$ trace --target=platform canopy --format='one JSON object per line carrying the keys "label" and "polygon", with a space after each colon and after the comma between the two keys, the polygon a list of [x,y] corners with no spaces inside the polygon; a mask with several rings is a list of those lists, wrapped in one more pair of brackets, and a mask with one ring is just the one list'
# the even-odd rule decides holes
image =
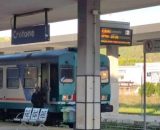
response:
{"label": "platform canopy", "polygon": [[[0,6],[1,4],[0,13],[0,30],[4,30],[9,29],[13,26],[13,15],[15,14],[19,14],[33,11],[40,10],[46,8],[48,8],[52,9],[49,13],[49,22],[53,22],[66,20],[73,19],[77,18],[77,0],[0,0]],[[137,0],[139,1],[133,0],[100,0],[101,2],[101,14],[105,14],[110,13],[117,12],[134,9],[142,8],[151,6],[155,6],[160,4],[160,0]],[[34,24],[39,24],[44,22],[44,15],[42,12],[41,14],[37,14],[33,16],[21,17],[17,18],[17,27],[19,27]]]}

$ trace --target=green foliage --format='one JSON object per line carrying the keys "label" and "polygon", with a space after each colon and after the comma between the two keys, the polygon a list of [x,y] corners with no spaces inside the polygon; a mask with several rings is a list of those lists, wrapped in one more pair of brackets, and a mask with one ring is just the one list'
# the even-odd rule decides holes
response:
{"label": "green foliage", "polygon": [[[156,86],[158,86],[153,83],[151,83],[147,82],[146,85],[146,96],[149,97],[155,94],[156,90]],[[139,89],[139,94],[142,95],[143,95],[144,85]]]}
{"label": "green foliage", "polygon": [[0,42],[4,41],[2,40],[4,39],[0,37]]}
{"label": "green foliage", "polygon": [[120,66],[127,65],[133,65],[138,62],[144,62],[140,59],[132,58],[125,58],[121,57],[120,59],[119,57],[119,64]]}
{"label": "green foliage", "polygon": [[157,83],[155,89],[155,94],[158,96],[160,96],[160,83]]}
{"label": "green foliage", "polygon": [[[131,46],[123,47],[119,47],[119,65],[124,66],[130,65],[134,65],[136,63],[143,63],[144,58],[143,53],[143,47],[142,45],[139,45],[135,46]],[[149,62],[159,62],[160,60],[159,61],[160,57],[160,53],[150,53],[146,55],[146,61]],[[106,54],[106,48],[101,48],[100,51],[101,54]]]}
{"label": "green foliage", "polygon": [[137,62],[143,62],[143,46],[130,46],[128,47],[120,47],[119,50],[119,56],[120,54],[119,61],[119,65],[133,65]]}
{"label": "green foliage", "polygon": [[[155,95],[160,96],[160,83],[155,84],[153,83],[148,83],[150,82],[146,83],[146,96],[149,97],[153,95]],[[143,95],[143,85],[139,90],[139,94],[142,95]]]}
{"label": "green foliage", "polygon": [[[131,114],[142,114],[143,112],[143,96],[139,95],[134,95],[130,94],[132,95],[119,95],[119,111],[120,113]],[[156,96],[158,95],[152,95],[154,96],[146,97],[146,111],[147,115],[160,115],[160,97]]]}
{"label": "green foliage", "polygon": [[11,41],[10,40],[10,37],[0,37],[0,43],[7,42]]}
{"label": "green foliage", "polygon": [[[119,65],[133,65],[138,62],[144,63],[143,62],[143,46],[141,45],[137,45],[137,46],[121,47],[119,47],[119,56],[120,54],[119,61]],[[155,62],[159,61],[160,57],[160,53],[149,53],[151,54],[147,54],[146,59],[147,62]]]}
{"label": "green foliage", "polygon": [[153,95],[154,93],[155,95],[155,85],[152,83],[146,83],[146,96],[149,97]]}

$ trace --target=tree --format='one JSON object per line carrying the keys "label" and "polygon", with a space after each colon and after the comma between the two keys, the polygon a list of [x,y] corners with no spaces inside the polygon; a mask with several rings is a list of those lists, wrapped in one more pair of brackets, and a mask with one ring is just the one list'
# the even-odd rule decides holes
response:
{"label": "tree", "polygon": [[[156,85],[153,83],[151,83],[147,82],[146,85],[146,96],[149,97],[153,95],[154,93],[155,95],[156,89],[155,91]],[[142,95],[143,95],[144,91],[143,93],[144,88],[144,84],[139,90],[139,94]]]}
{"label": "tree", "polygon": [[160,83],[157,83],[155,90],[156,95],[160,96]]}

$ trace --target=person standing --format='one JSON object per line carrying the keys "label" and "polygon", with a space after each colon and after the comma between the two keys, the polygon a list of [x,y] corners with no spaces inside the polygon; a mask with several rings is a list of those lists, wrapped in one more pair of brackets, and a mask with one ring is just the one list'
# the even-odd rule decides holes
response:
{"label": "person standing", "polygon": [[39,87],[37,87],[36,86],[35,91],[32,96],[31,99],[31,101],[33,105],[33,107],[38,108],[43,108],[44,107],[44,103],[42,97]]}

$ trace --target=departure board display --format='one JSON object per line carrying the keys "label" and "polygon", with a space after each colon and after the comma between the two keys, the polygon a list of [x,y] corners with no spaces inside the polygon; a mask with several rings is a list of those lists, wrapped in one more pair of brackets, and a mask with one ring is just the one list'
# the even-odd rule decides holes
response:
{"label": "departure board display", "polygon": [[100,44],[103,45],[123,45],[130,46],[132,43],[132,30],[130,29],[117,28],[101,27],[100,30]]}

